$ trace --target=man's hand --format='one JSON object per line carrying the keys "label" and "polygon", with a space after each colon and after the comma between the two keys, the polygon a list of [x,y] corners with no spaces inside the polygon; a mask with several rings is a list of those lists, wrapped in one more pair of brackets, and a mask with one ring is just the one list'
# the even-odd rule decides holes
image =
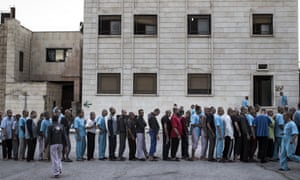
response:
{"label": "man's hand", "polygon": [[250,140],[250,137],[248,133],[247,135],[247,139]]}
{"label": "man's hand", "polygon": [[160,138],[158,134],[157,136],[157,140],[161,139]]}
{"label": "man's hand", "polygon": [[295,142],[292,140],[291,139],[290,144],[293,144]]}
{"label": "man's hand", "polygon": [[179,134],[178,137],[179,141],[181,138],[181,136]]}

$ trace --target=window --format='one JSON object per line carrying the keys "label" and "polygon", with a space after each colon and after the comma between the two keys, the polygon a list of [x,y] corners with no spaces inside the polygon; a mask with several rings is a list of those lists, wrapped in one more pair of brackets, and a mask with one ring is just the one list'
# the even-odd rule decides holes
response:
{"label": "window", "polygon": [[157,35],[157,15],[135,15],[134,18],[134,34],[139,35]]}
{"label": "window", "polygon": [[211,15],[188,15],[188,34],[191,35],[210,35],[211,33]]}
{"label": "window", "polygon": [[68,48],[47,48],[46,51],[46,61],[49,62],[65,62],[66,58],[70,56],[71,56],[72,52],[72,49]]}
{"label": "window", "polygon": [[121,15],[100,15],[99,18],[99,35],[121,35]]}
{"label": "window", "polygon": [[134,82],[133,93],[136,94],[157,94],[157,74],[155,73],[135,73],[134,76]]}
{"label": "window", "polygon": [[21,50],[19,53],[19,72],[23,72],[24,60],[24,54]]}
{"label": "window", "polygon": [[272,35],[273,33],[273,15],[271,14],[253,14],[253,35]]}
{"label": "window", "polygon": [[120,73],[98,73],[97,94],[120,94]]}
{"label": "window", "polygon": [[188,94],[207,94],[207,95],[211,94],[211,74],[188,74]]}

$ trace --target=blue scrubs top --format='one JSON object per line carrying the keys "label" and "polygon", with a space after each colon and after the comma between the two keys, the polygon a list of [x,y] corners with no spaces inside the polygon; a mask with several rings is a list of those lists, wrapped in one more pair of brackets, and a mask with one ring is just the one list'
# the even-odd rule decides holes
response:
{"label": "blue scrubs top", "polygon": [[246,117],[248,121],[249,126],[253,126],[254,117],[250,114],[246,114]]}
{"label": "blue scrubs top", "polygon": [[82,137],[86,135],[85,124],[85,120],[83,118],[77,117],[76,117],[74,121],[74,127],[76,130],[77,128],[81,137]]}
{"label": "blue scrubs top", "polygon": [[247,104],[249,104],[248,100],[244,99],[242,102],[242,107],[248,107],[249,105]]}
{"label": "blue scrubs top", "polygon": [[46,136],[44,137],[48,137],[48,128],[52,123],[51,119],[48,120],[44,119],[43,120],[41,124],[40,131],[41,132]]}
{"label": "blue scrubs top", "polygon": [[103,116],[99,116],[96,121],[98,126],[100,126],[100,127],[102,130],[100,134],[106,133],[107,130],[105,120]]}
{"label": "blue scrubs top", "polygon": [[26,120],[24,117],[22,117],[19,119],[18,126],[18,137],[22,139],[23,138],[25,138],[25,131],[22,130],[21,126],[24,127],[25,130],[25,126]]}
{"label": "blue scrubs top", "polygon": [[283,130],[279,128],[281,127],[278,126],[282,125],[283,127],[284,123],[283,115],[279,113],[276,114],[275,123],[275,137],[282,137]]}
{"label": "blue scrubs top", "polygon": [[[196,113],[192,115],[191,120],[191,125],[195,125],[199,125],[200,123],[200,115],[197,115]],[[196,134],[196,136],[199,137],[200,135],[200,127],[193,127],[191,126],[192,132],[193,132],[195,128]]]}
{"label": "blue scrubs top", "polygon": [[7,115],[6,117],[4,117],[1,123],[1,127],[2,129],[6,129],[7,137],[6,135],[5,139],[12,139],[12,128],[14,120],[14,118],[12,117],[9,118]]}
{"label": "blue scrubs top", "polygon": [[295,112],[294,121],[298,127],[299,125],[300,127],[300,110],[298,110]]}
{"label": "blue scrubs top", "polygon": [[296,122],[291,121],[287,123],[284,127],[284,134],[283,139],[287,141],[284,142],[290,141],[290,139],[291,139],[293,135],[298,135],[299,133],[298,129],[295,123]]}
{"label": "blue scrubs top", "polygon": [[221,116],[220,116],[216,114],[214,116],[214,121],[216,129],[216,134],[217,138],[219,136],[217,128],[219,125],[221,132],[221,136],[224,137],[225,135],[225,126],[224,121]]}

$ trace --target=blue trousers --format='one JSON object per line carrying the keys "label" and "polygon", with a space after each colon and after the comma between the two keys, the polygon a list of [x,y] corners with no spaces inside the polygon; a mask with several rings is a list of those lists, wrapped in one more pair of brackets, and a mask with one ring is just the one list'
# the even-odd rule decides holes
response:
{"label": "blue trousers", "polygon": [[223,148],[223,144],[224,138],[221,139],[217,138],[216,145],[216,157],[217,159],[221,159],[222,157]]}
{"label": "blue trousers", "polygon": [[106,143],[106,133],[101,133],[100,135],[99,133],[98,140],[98,151],[99,155],[98,158],[101,159],[105,157]]}
{"label": "blue trousers", "polygon": [[[279,158],[279,153],[281,151],[281,147],[282,137],[275,137],[274,148],[273,159],[276,160]],[[280,148],[280,151],[279,150]]]}
{"label": "blue trousers", "polygon": [[155,152],[156,152],[157,138],[157,133],[154,131],[150,130],[150,132],[149,132],[151,144],[150,145],[149,156],[154,156]]}
{"label": "blue trousers", "polygon": [[293,161],[298,162],[300,162],[300,156],[295,155],[295,151],[296,145],[295,147],[295,142],[292,144],[290,144],[291,137],[284,137],[282,140],[281,146],[280,161],[280,168],[284,170],[288,170],[287,158],[288,158]]}
{"label": "blue trousers", "polygon": [[77,160],[82,159],[83,159],[84,153],[85,153],[86,145],[86,141],[85,136],[81,136],[80,141],[78,141],[77,136],[78,135],[75,135],[76,145],[76,158]]}

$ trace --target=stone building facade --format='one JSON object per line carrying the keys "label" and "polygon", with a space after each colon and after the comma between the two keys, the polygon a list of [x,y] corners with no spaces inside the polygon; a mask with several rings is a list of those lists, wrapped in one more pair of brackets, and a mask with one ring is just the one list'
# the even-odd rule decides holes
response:
{"label": "stone building facade", "polygon": [[34,110],[38,112],[51,111],[54,105],[64,108],[70,108],[74,105],[80,103],[81,97],[81,75],[80,70],[81,64],[82,34],[79,32],[33,32],[21,25],[19,21],[15,19],[15,8],[12,8],[10,13],[1,13],[0,36],[0,112],[11,108],[16,113],[21,113],[23,109]]}
{"label": "stone building facade", "polygon": [[230,106],[239,107],[244,96],[249,96],[250,104],[257,104],[268,107],[276,107],[279,103],[279,91],[283,91],[288,96],[289,106],[295,106],[298,101],[299,90],[298,55],[297,0],[258,1],[242,0],[223,1],[209,0],[85,0],[84,14],[82,103],[86,105],[86,109],[98,112],[103,108],[114,106],[119,109],[125,108],[129,111],[136,111],[140,108],[144,108],[147,113],[159,106],[163,110],[170,109],[174,103],[188,107],[192,104],[199,104],[203,106]]}

